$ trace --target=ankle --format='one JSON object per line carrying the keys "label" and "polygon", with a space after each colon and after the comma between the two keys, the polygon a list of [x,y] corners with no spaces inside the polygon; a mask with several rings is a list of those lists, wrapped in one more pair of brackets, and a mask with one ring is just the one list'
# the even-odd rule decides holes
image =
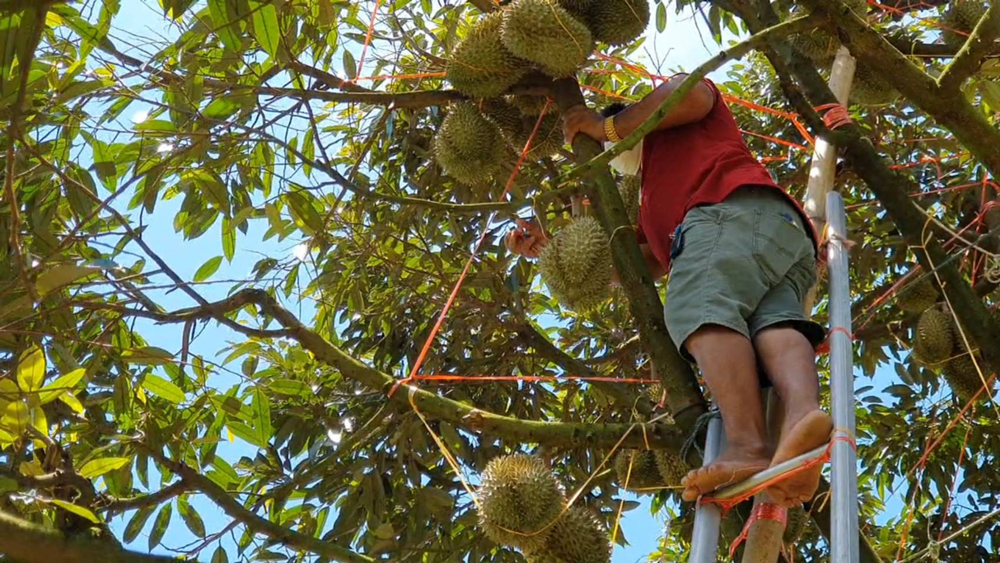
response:
{"label": "ankle", "polygon": [[746,454],[760,454],[769,455],[771,449],[766,440],[758,438],[745,438],[737,440],[729,439],[727,445],[727,449],[734,452],[738,452]]}

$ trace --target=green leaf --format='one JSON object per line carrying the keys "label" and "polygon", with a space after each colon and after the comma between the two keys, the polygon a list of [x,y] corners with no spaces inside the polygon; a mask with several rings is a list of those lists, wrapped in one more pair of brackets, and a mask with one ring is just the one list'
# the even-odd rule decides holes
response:
{"label": "green leaf", "polygon": [[216,272],[220,266],[223,256],[216,256],[206,261],[196,272],[193,279],[196,282],[200,282],[206,280]]}
{"label": "green leaf", "polygon": [[251,407],[254,419],[254,427],[258,434],[259,444],[263,445],[268,443],[272,434],[270,404],[269,400],[265,392],[259,387],[255,389]]}
{"label": "green leaf", "polygon": [[163,506],[155,519],[153,528],[148,538],[148,548],[150,551],[159,544],[169,524],[172,514],[172,505],[168,503]]}
{"label": "green leaf", "polygon": [[179,512],[188,529],[196,536],[200,538],[205,537],[205,526],[199,514],[188,502],[186,496],[182,496],[177,499]]}
{"label": "green leaf", "polygon": [[176,127],[170,120],[147,120],[134,125],[135,130],[141,132],[149,132],[153,133],[162,132],[168,132],[173,133],[178,131]]}
{"label": "green leaf", "polygon": [[18,435],[22,434],[28,427],[30,423],[30,412],[27,406],[21,401],[14,401],[7,405],[0,423],[7,429],[12,431]]}
{"label": "green leaf", "polygon": [[124,530],[123,537],[125,543],[132,543],[144,527],[149,518],[156,509],[156,505],[151,505],[137,510],[129,521]]}
{"label": "green leaf", "polygon": [[323,220],[313,204],[314,198],[303,191],[296,191],[285,194],[293,216],[307,234],[315,234],[323,229]]}
{"label": "green leaf", "polygon": [[226,424],[227,426],[233,434],[252,445],[263,447],[259,440],[259,436],[258,432],[241,422],[229,420]]}
{"label": "green leaf", "polygon": [[94,267],[80,266],[69,264],[58,265],[46,270],[39,275],[36,281],[36,290],[41,298],[53,291],[99,271],[101,269]]}
{"label": "green leaf", "polygon": [[252,33],[259,43],[262,49],[272,57],[277,57],[280,36],[280,32],[276,9],[274,5],[269,1],[265,3],[253,1],[250,4],[252,12]]}
{"label": "green leaf", "polygon": [[100,458],[91,460],[84,464],[78,471],[80,475],[89,479],[94,478],[119,468],[127,464],[132,459],[128,457],[110,457],[106,458]]}
{"label": "green leaf", "polygon": [[288,379],[278,379],[268,383],[268,388],[272,391],[287,395],[301,395],[310,392],[310,387],[304,383],[296,380]]}
{"label": "green leaf", "polygon": [[345,74],[351,79],[356,78],[357,72],[357,65],[353,55],[349,50],[345,49],[343,53],[343,66]]}
{"label": "green leaf", "polygon": [[41,404],[46,404],[55,400],[65,393],[73,391],[84,376],[87,371],[83,368],[78,368],[56,379],[41,389],[38,396]]}
{"label": "green leaf", "polygon": [[55,499],[48,499],[47,502],[86,519],[96,524],[101,523],[100,519],[91,511],[87,508],[63,501]]}
{"label": "green leaf", "polygon": [[232,222],[228,217],[224,217],[222,221],[222,226],[221,230],[223,251],[226,258],[227,262],[231,262],[234,256],[236,240],[235,230]]}
{"label": "green leaf", "polygon": [[182,403],[185,398],[184,392],[175,384],[165,379],[154,374],[147,374],[141,386],[151,393],[159,397],[176,404]]}
{"label": "green leaf", "polygon": [[122,353],[122,359],[129,363],[144,365],[160,365],[170,363],[173,358],[172,354],[162,348],[149,346],[145,346],[127,350]]}
{"label": "green leaf", "polygon": [[665,29],[667,22],[667,13],[666,8],[664,2],[660,2],[657,7],[656,14],[656,27],[658,32],[662,33]]}
{"label": "green leaf", "polygon": [[205,118],[215,120],[224,120],[230,117],[240,109],[241,105],[231,97],[221,97],[210,103],[201,113]]}
{"label": "green leaf", "polygon": [[221,545],[215,551],[211,559],[211,563],[229,563],[229,559],[227,554],[225,550]]}
{"label": "green leaf", "polygon": [[23,391],[34,391],[41,388],[45,376],[46,362],[44,351],[33,344],[32,346],[23,352],[20,357],[17,368],[17,381],[19,388]]}
{"label": "green leaf", "polygon": [[6,477],[0,475],[0,494],[18,490],[19,486],[16,480]]}

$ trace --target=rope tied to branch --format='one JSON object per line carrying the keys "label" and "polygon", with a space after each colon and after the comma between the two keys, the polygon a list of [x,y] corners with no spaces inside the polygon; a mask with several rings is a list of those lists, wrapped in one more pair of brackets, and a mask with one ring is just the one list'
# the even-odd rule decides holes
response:
{"label": "rope tied to branch", "polygon": [[[783,528],[787,526],[787,509],[783,506],[771,503],[762,502],[754,507],[751,513],[741,532],[729,547],[729,557],[734,559],[736,551],[741,544],[748,539],[750,530],[755,523],[761,520],[769,520],[779,522]],[[784,545],[782,549],[784,552]]]}

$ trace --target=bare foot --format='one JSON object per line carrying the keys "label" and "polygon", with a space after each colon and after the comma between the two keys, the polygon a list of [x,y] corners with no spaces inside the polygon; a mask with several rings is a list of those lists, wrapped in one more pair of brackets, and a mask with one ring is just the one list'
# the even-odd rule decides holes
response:
{"label": "bare foot", "polygon": [[690,502],[695,500],[701,495],[709,493],[719,488],[739,482],[767,468],[771,458],[769,450],[764,446],[741,448],[730,445],[725,452],[708,465],[691,471],[682,479],[681,483],[685,488],[682,494],[682,500]]}
{"label": "bare foot", "polygon": [[[792,423],[783,434],[771,462],[771,466],[779,464],[821,446],[829,441],[833,425],[831,417],[821,410],[814,410],[804,415],[797,421]],[[771,486],[767,492],[776,502],[785,506],[794,506],[811,499],[817,489],[822,470],[822,463],[798,473]]]}

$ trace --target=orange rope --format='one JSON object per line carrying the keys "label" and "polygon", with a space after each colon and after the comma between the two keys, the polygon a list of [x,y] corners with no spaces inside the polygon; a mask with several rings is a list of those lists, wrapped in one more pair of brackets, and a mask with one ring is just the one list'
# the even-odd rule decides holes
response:
{"label": "orange rope", "polygon": [[818,112],[826,111],[823,116],[823,120],[826,126],[832,130],[848,125],[853,124],[849,112],[846,107],[838,103],[832,103],[828,104],[823,104],[814,108]]}
{"label": "orange rope", "polygon": [[376,5],[372,12],[372,16],[370,22],[366,35],[365,43],[364,43],[356,74],[360,75],[364,67],[368,49],[372,40],[374,28],[378,11],[382,3],[382,0],[376,0]]}
{"label": "orange rope", "polygon": [[624,378],[593,376],[575,376],[571,375],[561,376],[502,376],[434,374],[432,375],[416,375],[411,379],[419,381],[454,382],[482,382],[493,381],[539,383],[569,381],[644,384],[657,384],[660,380],[637,378]]}
{"label": "orange rope", "polygon": [[796,143],[775,137],[757,133],[742,129],[739,129],[742,133],[771,141],[782,145],[801,150],[809,150],[809,147]]}
{"label": "orange rope", "polygon": [[[914,505],[909,513],[902,535],[901,535],[899,548],[897,552],[896,561],[902,556],[912,522],[917,509]],[[908,506],[914,504],[921,487],[921,480],[919,474],[916,478],[916,484]],[[918,463],[922,470],[925,465],[930,451],[925,447],[925,452]],[[931,424],[932,428],[928,435],[927,445],[929,445],[933,436],[933,427],[937,420],[935,414]]]}
{"label": "orange rope", "polygon": [[958,480],[968,441],[971,431],[971,425],[966,431],[956,468],[955,474],[953,480],[952,489],[947,499],[944,509],[938,539],[939,543],[942,540],[946,522],[949,513],[952,500],[957,493]]}
{"label": "orange rope", "polygon": [[783,527],[787,526],[787,509],[780,505],[762,502],[754,507],[748,520],[740,533],[730,546],[729,551],[730,558],[735,558],[735,554],[740,544],[747,540],[750,530],[754,523],[760,520],[772,520],[781,523]]}
{"label": "orange rope", "polygon": [[594,92],[611,98],[623,100],[628,101],[634,101],[634,98],[632,98],[614,93],[597,87],[584,84],[580,84],[580,88],[586,90]]}
{"label": "orange rope", "polygon": [[[928,18],[923,18],[917,17],[919,21],[925,22],[932,26],[943,30],[952,32],[965,37],[969,37],[970,33],[950,28],[939,22]],[[884,11],[899,15],[909,15],[905,11],[895,7],[882,4],[874,0],[868,0],[869,5],[880,8]],[[922,2],[916,5],[922,5],[927,8],[935,8],[931,5]]]}
{"label": "orange rope", "polygon": [[[452,306],[470,269],[472,264],[476,259],[479,251],[489,231],[489,225],[495,212],[486,223],[447,301],[430,333],[407,378],[397,381],[388,393],[391,398],[399,386],[414,380],[423,364],[448,312]],[[528,139],[501,195],[498,200],[503,200],[510,192],[537,135],[543,119],[551,102],[548,98]]]}

